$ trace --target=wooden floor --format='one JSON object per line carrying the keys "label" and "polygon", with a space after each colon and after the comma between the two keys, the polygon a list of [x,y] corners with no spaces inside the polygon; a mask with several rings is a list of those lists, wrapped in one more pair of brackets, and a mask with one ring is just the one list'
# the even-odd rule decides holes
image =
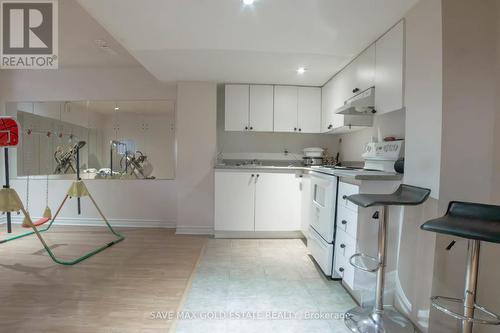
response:
{"label": "wooden floor", "polygon": [[[173,230],[163,229],[134,229],[127,228],[119,230],[127,237],[124,241],[74,266],[63,266],[53,263],[43,250],[35,236],[30,236],[0,245],[0,332],[62,332],[66,333],[81,332],[89,333],[106,332],[121,333],[136,332],[167,332],[172,322],[165,320],[152,319],[152,313],[177,311],[190,277],[207,239],[203,237],[189,236],[176,236]],[[54,252],[63,259],[70,259],[79,256],[97,246],[107,243],[113,238],[105,228],[55,227],[43,235]],[[1,237],[6,237],[3,229]]]}

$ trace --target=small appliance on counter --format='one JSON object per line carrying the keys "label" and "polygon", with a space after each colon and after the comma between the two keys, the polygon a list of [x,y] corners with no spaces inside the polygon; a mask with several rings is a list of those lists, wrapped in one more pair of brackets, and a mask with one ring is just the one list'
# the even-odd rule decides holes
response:
{"label": "small appliance on counter", "polygon": [[319,166],[323,164],[323,157],[309,157],[305,156],[302,160],[302,164],[305,166]]}
{"label": "small appliance on counter", "polygon": [[315,166],[322,165],[323,163],[323,158],[324,150],[323,148],[315,147],[309,147],[311,148],[307,148],[303,149],[304,155],[302,162],[304,166]]}
{"label": "small appliance on counter", "polygon": [[403,140],[398,141],[392,141],[373,143],[375,142],[369,143],[365,146],[364,152],[362,156],[365,161],[364,168],[366,170],[374,170],[395,173],[395,163],[402,157],[404,144]]}

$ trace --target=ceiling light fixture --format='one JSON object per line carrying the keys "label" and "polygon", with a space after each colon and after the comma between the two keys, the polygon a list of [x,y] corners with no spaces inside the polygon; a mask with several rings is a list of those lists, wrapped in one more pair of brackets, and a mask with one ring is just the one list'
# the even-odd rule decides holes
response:
{"label": "ceiling light fixture", "polygon": [[242,0],[244,6],[245,4],[245,6],[254,5],[252,4],[256,1],[254,0]]}
{"label": "ceiling light fixture", "polygon": [[297,70],[297,74],[301,75],[305,73],[306,72],[306,68],[304,67],[299,67]]}
{"label": "ceiling light fixture", "polygon": [[114,110],[117,111],[121,109],[119,107],[115,107]]}

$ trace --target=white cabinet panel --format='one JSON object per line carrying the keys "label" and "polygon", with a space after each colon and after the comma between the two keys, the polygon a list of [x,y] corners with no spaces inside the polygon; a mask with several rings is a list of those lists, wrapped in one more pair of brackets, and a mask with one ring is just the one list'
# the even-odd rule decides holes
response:
{"label": "white cabinet panel", "polygon": [[300,219],[300,180],[295,174],[275,173],[259,173],[256,177],[255,216],[255,231],[297,231],[301,230]]}
{"label": "white cabinet panel", "polygon": [[321,127],[321,88],[311,87],[298,87],[298,131],[302,133],[320,133]]}
{"label": "white cabinet panel", "polygon": [[[353,63],[355,79],[355,86],[352,92],[356,94],[365,90],[375,85],[375,64],[376,60],[375,49],[375,43],[369,47],[362,53],[359,56]],[[354,89],[359,89],[359,91],[354,91]]]}
{"label": "white cabinet panel", "polygon": [[376,42],[376,64],[375,85],[376,89],[375,96],[375,106],[377,114],[381,114],[401,109],[403,106],[403,68],[404,46],[404,24],[402,20],[401,22],[388,32]]}
{"label": "white cabinet panel", "polygon": [[302,232],[307,236],[307,231],[311,222],[311,204],[312,200],[311,181],[311,177],[305,173],[301,179],[300,183],[301,201],[301,224]]}
{"label": "white cabinet panel", "polygon": [[298,91],[298,87],[292,86],[275,86],[274,105],[274,132],[295,132],[297,129],[297,121]]}
{"label": "white cabinet panel", "polygon": [[274,97],[274,87],[271,85],[250,85],[250,97],[249,120],[249,127],[250,131],[273,132],[273,119]]}
{"label": "white cabinet panel", "polygon": [[333,126],[332,121],[332,115],[335,113],[333,107],[333,94],[334,78],[325,84],[322,88],[321,98],[322,102],[321,109],[322,110],[321,117],[321,132],[328,132]]}
{"label": "white cabinet panel", "polygon": [[245,131],[249,123],[249,85],[225,85],[225,131]]}
{"label": "white cabinet panel", "polygon": [[353,203],[347,199],[348,196],[356,194],[359,194],[359,186],[343,182],[339,182],[338,193],[338,204],[339,208],[337,209],[340,209],[340,205],[342,208],[346,208],[352,211],[357,213],[358,211],[358,206]]}
{"label": "white cabinet panel", "polygon": [[255,187],[255,174],[247,173],[225,172],[215,172],[215,230],[222,231],[254,231],[254,209]]}

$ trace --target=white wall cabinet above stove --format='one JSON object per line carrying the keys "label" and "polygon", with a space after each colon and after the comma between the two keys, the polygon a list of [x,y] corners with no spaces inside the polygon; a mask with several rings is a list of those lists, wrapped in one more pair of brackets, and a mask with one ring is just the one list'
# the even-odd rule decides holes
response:
{"label": "white wall cabinet above stove", "polygon": [[234,85],[225,85],[225,131],[249,131],[272,132],[273,128],[274,87],[271,85],[255,85],[238,84]]}
{"label": "white wall cabinet above stove", "polygon": [[279,173],[255,172],[215,171],[215,233],[232,231],[237,232],[283,232],[290,231],[299,232],[301,228],[301,214],[300,205],[301,199],[300,178],[294,173]]}
{"label": "white wall cabinet above stove", "polygon": [[375,109],[378,115],[402,109],[404,105],[403,97],[404,93],[403,89],[404,85],[404,21],[401,21],[376,42],[376,62],[375,85],[376,89],[375,96]]}
{"label": "white wall cabinet above stove", "polygon": [[344,105],[345,101],[353,97],[357,94],[371,87],[375,86],[375,105],[376,115],[402,109],[404,105],[403,96],[404,74],[403,68],[404,64],[404,21],[401,21],[377,41],[369,47],[347,66],[322,87],[322,117],[321,132],[326,133],[343,133],[372,126],[373,122],[372,117],[340,115],[336,113],[339,108]]}
{"label": "white wall cabinet above stove", "polygon": [[317,87],[276,86],[275,85],[274,110],[274,132],[280,132],[303,133],[320,133],[321,128],[321,88]]}

